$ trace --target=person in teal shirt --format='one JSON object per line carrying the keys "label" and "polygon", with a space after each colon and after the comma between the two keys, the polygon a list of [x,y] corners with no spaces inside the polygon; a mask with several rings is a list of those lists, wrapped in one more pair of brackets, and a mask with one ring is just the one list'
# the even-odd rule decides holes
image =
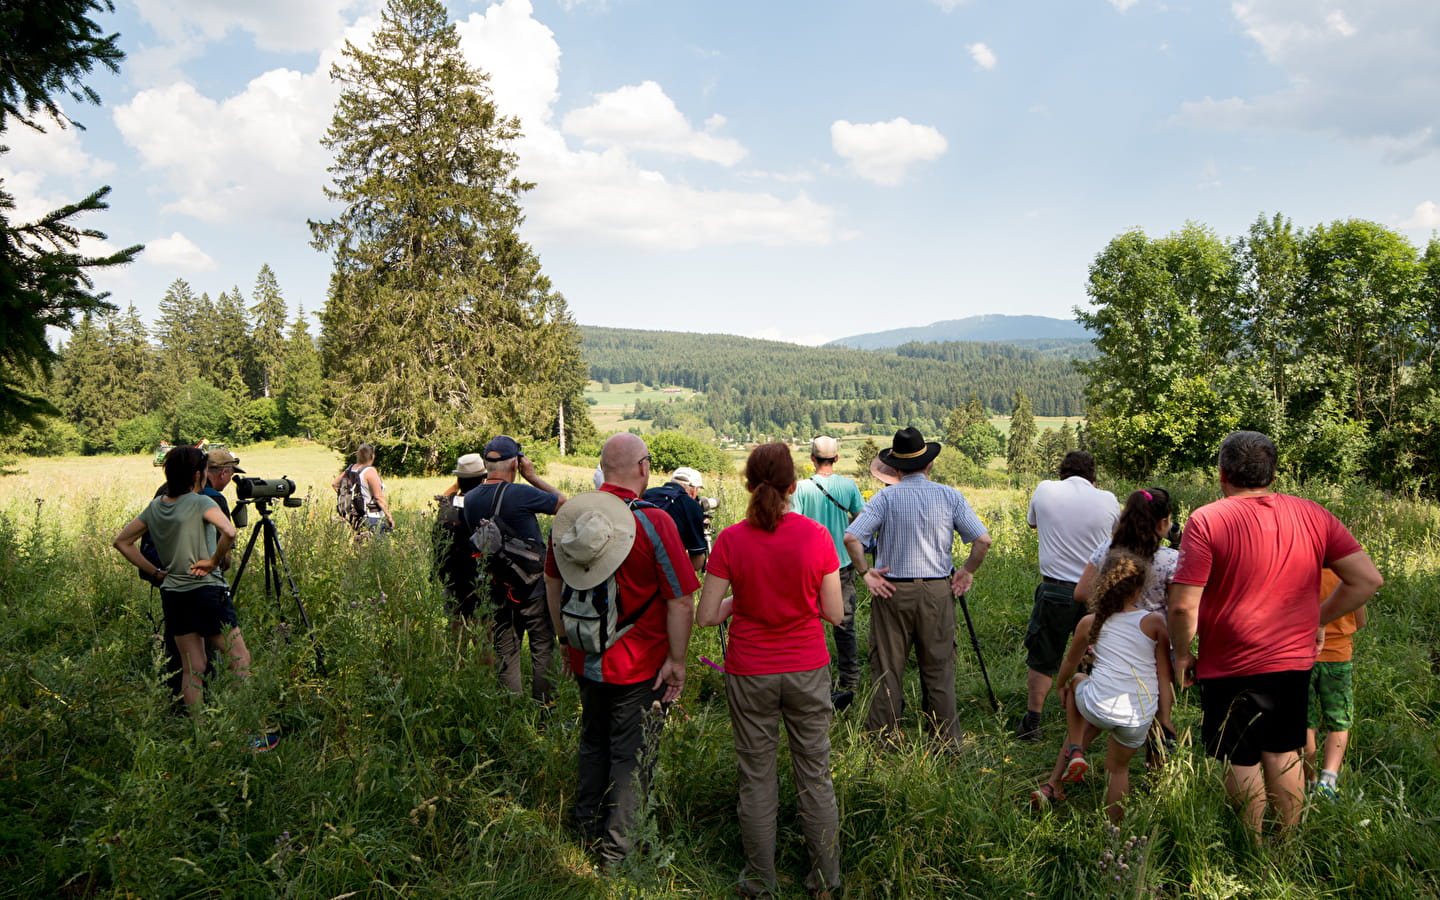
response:
{"label": "person in teal shirt", "polygon": [[816,471],[812,478],[799,480],[791,502],[792,510],[819,523],[826,528],[835,543],[839,560],[845,563],[839,570],[845,618],[834,629],[838,675],[837,686],[839,691],[853,691],[858,687],[860,673],[857,642],[854,625],[856,597],[854,582],[854,569],[844,545],[844,533],[849,524],[864,509],[864,500],[857,486],[850,478],[833,473],[840,452],[836,438],[822,435],[812,441],[811,459]]}

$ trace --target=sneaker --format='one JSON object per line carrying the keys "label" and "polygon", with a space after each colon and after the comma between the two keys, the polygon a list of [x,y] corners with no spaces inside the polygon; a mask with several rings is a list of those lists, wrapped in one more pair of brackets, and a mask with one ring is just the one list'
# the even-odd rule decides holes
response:
{"label": "sneaker", "polygon": [[1066,751],[1066,766],[1060,780],[1064,783],[1072,784],[1081,782],[1089,768],[1083,754],[1083,747],[1071,744]]}
{"label": "sneaker", "polygon": [[1016,727],[1015,735],[1019,740],[1032,743],[1036,743],[1042,741],[1041,728],[1041,716],[1039,712],[1028,711],[1021,717]]}
{"label": "sneaker", "polygon": [[1312,794],[1326,800],[1334,800],[1338,799],[1338,786],[1322,782],[1316,782],[1313,787]]}
{"label": "sneaker", "polygon": [[277,734],[261,734],[254,738],[249,749],[253,752],[260,753],[267,752],[277,746],[280,741],[280,736]]}
{"label": "sneaker", "polygon": [[1062,801],[1066,799],[1065,793],[1046,782],[1030,793],[1030,805],[1034,811],[1042,811],[1055,803]]}

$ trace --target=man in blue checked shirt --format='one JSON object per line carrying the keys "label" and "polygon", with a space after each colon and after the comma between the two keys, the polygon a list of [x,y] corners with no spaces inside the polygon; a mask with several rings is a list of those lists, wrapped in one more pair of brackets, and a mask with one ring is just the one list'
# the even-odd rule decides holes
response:
{"label": "man in blue checked shirt", "polygon": [[[866,720],[867,730],[889,738],[896,732],[902,704],[902,678],[910,645],[914,644],[924,692],[923,711],[940,739],[957,745],[961,736],[957,715],[955,675],[956,622],[954,597],[967,591],[992,542],[987,530],[959,491],[930,481],[928,475],[941,444],[925,441],[918,429],[906,428],[896,432],[891,448],[880,451],[879,460],[901,473],[900,481],[876,494],[847,530],[844,541],[852,564],[872,594],[870,665],[875,691]],[[955,570],[952,549],[955,534],[971,549],[961,569]],[[863,548],[879,531],[875,568],[867,567]]]}

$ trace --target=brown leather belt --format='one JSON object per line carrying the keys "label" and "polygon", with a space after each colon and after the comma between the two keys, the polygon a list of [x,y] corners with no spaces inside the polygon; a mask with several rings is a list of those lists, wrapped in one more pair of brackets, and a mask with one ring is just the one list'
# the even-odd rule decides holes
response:
{"label": "brown leather belt", "polygon": [[1074,587],[1078,582],[1066,581],[1046,576],[1042,576],[1042,580],[1046,583],[1064,585],[1068,585]]}

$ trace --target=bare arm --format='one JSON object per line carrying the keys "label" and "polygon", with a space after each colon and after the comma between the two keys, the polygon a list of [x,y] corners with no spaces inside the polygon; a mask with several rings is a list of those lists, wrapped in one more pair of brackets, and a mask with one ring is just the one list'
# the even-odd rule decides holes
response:
{"label": "bare arm", "polygon": [[1063,661],[1054,682],[1057,690],[1063,690],[1077,671],[1078,667],[1088,648],[1090,641],[1090,634],[1094,618],[1092,613],[1082,618],[1077,626]]}
{"label": "bare arm", "polygon": [[1167,605],[1168,609],[1167,618],[1170,642],[1174,656],[1174,669],[1173,674],[1176,685],[1182,687],[1194,684],[1194,670],[1196,659],[1191,649],[1196,634],[1198,618],[1198,607],[1204,590],[1203,586],[1177,583],[1170,585]]}
{"label": "bare arm", "polygon": [[1093,563],[1087,563],[1078,582],[1074,591],[1074,598],[1076,602],[1088,604],[1099,572]]}
{"label": "bare arm", "polygon": [[726,603],[730,582],[726,579],[710,574],[705,579],[702,589],[695,621],[700,627],[711,627],[719,625],[730,617],[733,607],[733,601]]}
{"label": "bare arm", "polygon": [[346,469],[342,469],[341,473],[332,481],[332,489],[338,494],[343,480],[348,467]]}
{"label": "bare arm", "polygon": [[371,466],[365,470],[363,476],[370,489],[371,497],[384,515],[389,526],[394,527],[394,523],[386,496],[382,480],[375,468]]}
{"label": "bare arm", "polygon": [[518,472],[531,485],[544,492],[557,497],[556,512],[565,501],[567,496],[547,482],[537,474],[533,461],[523,455],[518,458]]}
{"label": "bare arm", "polygon": [[193,576],[204,576],[215,570],[228,555],[232,547],[236,533],[235,527],[217,506],[212,506],[204,512],[205,521],[218,529],[219,535],[214,553],[209,559],[196,561],[191,567],[189,574]]}
{"label": "bare arm", "polygon": [[973,584],[973,576],[983,562],[992,543],[991,537],[987,533],[979,536],[971,543],[969,556],[960,569],[956,571],[952,579],[952,593],[958,596],[966,593]]}
{"label": "bare arm", "polygon": [[852,564],[873,596],[884,598],[894,594],[894,586],[884,579],[884,574],[889,571],[889,567],[879,568],[869,568],[865,558],[864,548],[858,537],[847,533],[844,537],[844,543]]}
{"label": "bare arm", "polygon": [[547,605],[553,629],[561,643],[567,643],[561,615],[561,601],[563,585],[563,581],[558,577],[545,574]]}
{"label": "bare arm", "polygon": [[1324,626],[1352,611],[1363,610],[1364,606],[1383,584],[1383,579],[1366,551],[1360,550],[1330,564],[1331,570],[1341,579],[1341,583],[1330,596],[1322,603],[1320,611],[1320,624]]}
{"label": "bare arm", "polygon": [[1146,634],[1155,641],[1155,657],[1159,695],[1157,699],[1157,719],[1166,727],[1174,730],[1171,714],[1174,695],[1172,681],[1173,677],[1169,636],[1165,617],[1157,613],[1151,613],[1142,623]]}
{"label": "bare arm", "polygon": [[1356,629],[1359,630],[1366,626],[1368,619],[1368,601],[1367,605],[1360,607],[1354,611]]}
{"label": "bare arm", "polygon": [[820,601],[819,608],[820,614],[823,619],[833,625],[838,625],[844,620],[844,609],[840,579],[838,570],[823,576],[819,597]]}
{"label": "bare arm", "polygon": [[152,573],[147,571],[152,567],[139,550],[137,543],[142,536],[148,531],[148,526],[138,517],[127,524],[114,538],[113,545],[118,552],[128,561],[142,572],[153,575],[165,571],[157,567]]}
{"label": "bare arm", "polygon": [[655,689],[665,686],[662,702],[671,702],[681,695],[684,686],[687,649],[695,619],[693,594],[686,595],[666,601],[666,627],[669,651],[653,685]]}

